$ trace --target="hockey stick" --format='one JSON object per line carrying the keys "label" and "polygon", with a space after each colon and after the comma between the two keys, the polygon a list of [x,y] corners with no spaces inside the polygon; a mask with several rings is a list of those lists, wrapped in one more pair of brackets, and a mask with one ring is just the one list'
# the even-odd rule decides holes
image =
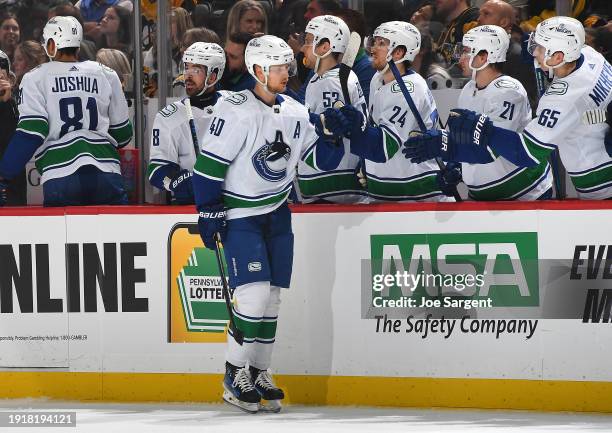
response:
{"label": "hockey stick", "polygon": [[244,333],[236,327],[233,314],[229,289],[226,278],[223,262],[221,256],[223,249],[223,247],[219,233],[215,233],[214,238],[216,246],[215,253],[222,283],[222,288],[226,306],[229,316],[229,327],[235,340],[239,345],[243,345],[244,341]]}
{"label": "hockey stick", "polygon": [[[390,60],[388,63],[389,67],[392,72],[409,107],[415,119],[416,119],[420,129],[423,133],[427,132],[427,128],[422,119],[413,101],[397,67],[394,61]],[[452,192],[454,197],[457,202],[463,201],[456,187],[454,187]],[[446,168],[441,158],[435,158],[436,163],[441,171],[444,171]]]}
{"label": "hockey stick", "polygon": [[188,96],[184,101],[184,106],[185,104],[191,135],[193,144],[195,152],[195,156],[197,160],[199,153],[199,147],[193,114],[191,104]]}
{"label": "hockey stick", "polygon": [[[350,94],[348,87],[348,80],[357,55],[361,46],[361,38],[359,34],[353,31],[350,35],[348,43],[339,66],[339,78],[344,104],[338,100],[333,104],[333,107],[338,109],[345,105],[351,105]],[[332,133],[325,128],[325,119],[323,114],[321,112],[320,117],[321,121],[324,127],[324,132],[329,135]]]}

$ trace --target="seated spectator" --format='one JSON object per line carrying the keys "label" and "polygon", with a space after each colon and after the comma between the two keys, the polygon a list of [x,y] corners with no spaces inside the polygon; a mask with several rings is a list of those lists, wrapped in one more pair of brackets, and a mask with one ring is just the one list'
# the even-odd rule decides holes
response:
{"label": "seated spectator", "polygon": [[[370,58],[363,47],[359,50],[352,69],[357,76],[367,104],[369,102],[370,83],[376,71],[371,64],[372,62]],[[362,38],[367,35],[367,31],[365,17],[361,12],[351,9],[344,8],[333,14],[343,20],[348,25],[350,32],[357,32]]]}
{"label": "seated spectator", "polygon": [[[194,27],[188,12],[184,8],[177,7],[172,9],[170,32],[171,53],[172,59],[171,72],[173,81],[179,74],[179,67],[181,56],[180,49],[181,43],[186,31]],[[154,41],[150,49],[145,53],[143,62],[145,95],[148,97],[154,97],[157,93],[158,86],[157,67],[157,45]]]}
{"label": "seated spectator", "polygon": [[[470,7],[470,0],[435,0],[435,20],[443,23],[445,27],[437,41],[436,46],[449,67],[453,66],[452,61],[452,53],[455,45],[461,42],[465,32],[477,25],[476,21],[479,13],[478,8]],[[462,76],[459,67],[455,67],[450,71],[452,76]]]}
{"label": "seated spectator", "polygon": [[[521,44],[512,39],[511,40],[504,67],[504,72],[511,77],[517,79],[524,87],[527,92],[532,111],[536,109],[539,96],[537,89],[535,74],[531,57],[528,64],[524,63],[521,53]],[[478,21],[478,25],[497,25],[505,30],[510,34],[519,27],[514,26],[516,14],[514,8],[508,2],[501,0],[488,0],[480,6]],[[528,36],[524,34],[521,40],[525,39]]]}
{"label": "seated spectator", "polygon": [[237,91],[248,89],[252,89],[255,85],[255,81],[253,77],[247,70],[244,57],[244,52],[247,44],[255,35],[248,33],[235,33],[230,35],[224,46],[226,56],[227,64],[226,70],[222,77],[220,86],[222,90]]}
{"label": "seated spectator", "polygon": [[241,0],[233,5],[229,12],[226,29],[226,34],[231,35],[235,33],[241,32],[254,34],[259,33],[267,34],[268,30],[268,19],[264,9],[260,3],[254,0]]}
{"label": "seated spectator", "polygon": [[606,59],[610,63],[612,63],[612,25],[605,25],[607,26],[602,26],[595,29],[590,28],[586,29],[586,43],[601,53]]}
{"label": "seated spectator", "polygon": [[[17,105],[13,97],[12,89],[16,78],[11,70],[11,64],[9,58],[4,52],[0,51],[0,159],[2,158],[16,129],[18,117],[19,117]],[[27,193],[26,174],[24,169],[10,184],[6,192],[6,204],[18,206],[27,204]],[[4,193],[0,190],[0,196]],[[0,197],[1,202],[3,197]]]}
{"label": "seated spectator", "polygon": [[[51,8],[48,12],[48,19],[57,16],[71,16],[76,18],[83,27],[84,25],[79,9],[70,3],[66,2]],[[83,38],[79,52],[79,61],[90,60],[95,59],[97,48],[95,43],[91,40]]]}
{"label": "seated spectator", "polygon": [[96,56],[96,61],[114,70],[117,74],[121,83],[124,93],[128,90],[129,86],[128,85],[132,75],[132,69],[129,61],[126,55],[121,51],[114,49],[104,48],[99,50]]}
{"label": "seated spectator", "polygon": [[5,13],[0,19],[0,48],[8,57],[12,63],[15,49],[20,40],[20,27],[15,14],[11,13]]}
{"label": "seated spectator", "polygon": [[452,78],[445,68],[436,62],[437,58],[432,46],[433,42],[431,35],[421,32],[421,48],[411,64],[411,68],[425,78],[430,89],[436,90],[453,87]]}
{"label": "seated spectator", "polygon": [[107,8],[100,22],[100,27],[101,41],[98,48],[110,48],[119,50],[125,53],[131,59],[132,48],[131,50],[132,40],[131,35],[132,21],[130,11],[120,6],[112,6]]}
{"label": "seated spectator", "polygon": [[13,69],[16,79],[16,87],[18,87],[21,82],[23,75],[39,65],[48,61],[48,57],[40,43],[33,41],[24,41],[16,47],[13,65]]}
{"label": "seated spectator", "polygon": [[108,7],[117,5],[125,8],[131,11],[133,7],[131,0],[80,0],[75,3],[75,7],[79,9],[81,17],[84,22],[84,35],[97,43],[100,43],[101,35],[99,25]]}

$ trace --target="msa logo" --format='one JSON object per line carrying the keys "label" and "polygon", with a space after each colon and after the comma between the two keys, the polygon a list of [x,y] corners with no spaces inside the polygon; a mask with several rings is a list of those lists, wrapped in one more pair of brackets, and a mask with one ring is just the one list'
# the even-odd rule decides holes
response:
{"label": "msa logo", "polygon": [[399,286],[386,287],[376,295],[388,299],[398,299],[403,296],[415,298],[426,298],[454,295],[474,299],[491,299],[493,307],[533,307],[539,305],[537,233],[525,232],[514,233],[461,233],[439,234],[404,234],[372,235],[370,239],[371,247],[371,267],[372,275],[402,274],[443,276],[438,281],[454,275],[454,282],[459,281],[456,276],[481,275],[480,284],[467,285],[461,289],[422,284],[410,288]]}

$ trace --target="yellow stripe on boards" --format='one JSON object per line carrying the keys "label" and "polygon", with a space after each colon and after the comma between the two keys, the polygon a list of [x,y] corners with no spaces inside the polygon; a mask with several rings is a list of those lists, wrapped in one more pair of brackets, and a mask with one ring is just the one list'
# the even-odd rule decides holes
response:
{"label": "yellow stripe on boards", "polygon": [[[275,375],[276,383],[286,391],[286,403],[313,405],[339,405],[398,407],[423,407],[532,410],[543,411],[563,411],[612,412],[612,382],[493,379],[403,378],[345,376],[331,376]],[[221,402],[221,374],[154,373],[113,373],[6,371],[0,373],[0,399],[43,398],[79,401],[147,402]]]}

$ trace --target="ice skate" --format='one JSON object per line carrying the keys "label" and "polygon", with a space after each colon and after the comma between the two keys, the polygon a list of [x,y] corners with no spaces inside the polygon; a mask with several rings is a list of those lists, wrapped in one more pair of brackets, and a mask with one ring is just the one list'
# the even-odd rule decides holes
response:
{"label": "ice skate", "polygon": [[284,399],[284,392],[274,384],[272,377],[268,370],[260,370],[253,367],[250,367],[251,376],[256,390],[259,394],[262,400],[259,404],[260,410],[262,411],[278,413],[282,409],[281,400]]}
{"label": "ice skate", "polygon": [[226,371],[223,384],[224,388],[223,399],[226,403],[235,406],[244,411],[250,413],[257,413],[259,409],[259,404],[261,399],[259,393],[255,388],[251,379],[249,372],[246,367],[240,368],[226,362]]}

